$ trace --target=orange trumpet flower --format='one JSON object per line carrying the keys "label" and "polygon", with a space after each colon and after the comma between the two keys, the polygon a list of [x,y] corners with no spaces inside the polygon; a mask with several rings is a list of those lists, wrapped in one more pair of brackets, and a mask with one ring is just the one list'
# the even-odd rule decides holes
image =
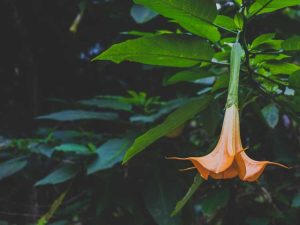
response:
{"label": "orange trumpet flower", "polygon": [[194,167],[183,170],[197,169],[201,176],[206,180],[210,176],[214,179],[227,179],[232,178],[239,176],[241,180],[246,181],[254,181],[258,179],[264,170],[267,165],[275,165],[288,168],[281,164],[267,161],[256,161],[249,158],[244,151],[245,150],[242,146],[240,135],[239,115],[237,107],[233,105],[226,109],[220,138],[216,146],[212,152],[205,156],[199,157],[190,157],[186,158],[172,157],[167,158],[169,159],[182,160],[186,160],[191,161]]}

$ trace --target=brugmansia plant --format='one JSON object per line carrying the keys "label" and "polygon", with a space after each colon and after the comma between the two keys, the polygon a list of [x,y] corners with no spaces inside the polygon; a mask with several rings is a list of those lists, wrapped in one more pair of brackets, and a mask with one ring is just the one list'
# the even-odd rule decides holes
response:
{"label": "brugmansia plant", "polygon": [[[300,36],[293,36],[285,40],[277,39],[276,33],[263,33],[255,37],[247,37],[248,28],[257,17],[300,4],[300,0],[236,0],[228,6],[227,10],[217,9],[216,1],[210,0],[133,0],[137,4],[142,5],[180,25],[177,30],[161,30],[153,33],[145,32],[130,32],[128,34],[142,36],[137,38],[125,41],[114,45],[93,59],[96,60],[110,60],[116,63],[120,63],[124,61],[136,62],[151,65],[155,68],[159,65],[165,71],[172,67],[178,71],[172,76],[168,76],[164,81],[166,86],[187,82],[199,83],[204,82],[208,78],[213,78],[212,87],[200,90],[193,96],[189,96],[185,103],[167,117],[164,122],[154,127],[135,139],[134,143],[128,149],[123,159],[123,165],[161,137],[172,136],[180,133],[191,119],[204,110],[214,101],[219,100],[226,102],[224,121],[220,138],[216,146],[210,154],[200,157],[171,157],[168,159],[185,160],[189,161],[195,166],[184,170],[197,169],[202,178],[226,179],[238,176],[243,181],[257,181],[268,164],[288,168],[282,164],[269,161],[257,161],[250,158],[247,154],[251,154],[251,149],[242,148],[240,130],[239,112],[262,96],[270,104],[261,111],[268,125],[273,128],[278,124],[278,117],[270,116],[270,110],[276,114],[278,107],[295,120],[299,121],[297,115],[299,108],[297,107],[300,75],[295,53],[300,49]],[[239,76],[241,81],[241,89],[239,93]],[[229,12],[227,16],[220,13]],[[227,91],[227,98],[223,97]],[[279,36],[286,38],[285,34]]]}
{"label": "brugmansia plant", "polygon": [[[286,1],[276,0],[236,1],[236,5],[240,7],[233,18],[223,15],[219,15],[214,0],[135,0],[136,4],[141,4],[178,23],[184,29],[176,32],[146,33],[142,37],[116,44],[95,58],[95,60],[111,60],[117,63],[124,61],[130,61],[153,65],[183,68],[192,68],[188,71],[183,71],[170,78],[167,82],[171,83],[195,80],[209,75],[214,70],[226,70],[230,66],[230,75],[226,108],[221,136],[216,148],[208,155],[201,157],[193,157],[183,158],[173,157],[169,159],[190,160],[204,179],[210,177],[217,179],[232,178],[238,175],[243,181],[256,181],[267,165],[285,166],[281,164],[267,161],[254,161],[246,155],[246,150],[242,147],[240,135],[240,127],[238,107],[238,91],[240,68],[244,79],[248,79],[245,85],[249,85],[250,90],[255,88],[266,95],[271,96],[273,101],[280,103],[286,103],[286,107],[292,104],[285,95],[286,87],[291,86],[297,88],[287,81],[292,79],[299,79],[299,66],[285,61],[292,61],[289,54],[299,49],[300,37],[295,36],[284,41],[274,39],[275,33],[263,34],[254,39],[250,45],[246,37],[246,30],[250,22],[256,16],[299,4],[298,0]],[[165,130],[154,128],[136,139],[125,155],[124,163],[159,138],[176,129],[205,107],[200,107],[194,111],[189,112],[181,121],[173,121],[171,114],[161,126],[166,126]],[[216,96],[216,88],[213,88],[206,96]],[[200,106],[206,104],[207,98],[201,97]]]}

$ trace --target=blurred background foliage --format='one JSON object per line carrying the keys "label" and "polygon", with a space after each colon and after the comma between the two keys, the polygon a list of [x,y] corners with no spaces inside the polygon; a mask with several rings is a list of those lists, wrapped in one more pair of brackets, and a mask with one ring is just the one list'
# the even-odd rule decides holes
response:
{"label": "blurred background foliage", "polygon": [[[264,57],[252,59],[251,64],[258,67],[262,64],[260,71],[264,76],[270,71],[276,82],[255,78],[259,85],[242,76],[240,96],[241,128],[244,145],[249,147],[248,153],[260,160],[266,159],[281,162],[293,167],[289,171],[271,167],[257,183],[243,183],[239,180],[221,181],[210,180],[204,182],[192,172],[182,173],[176,172],[183,164],[165,160],[165,156],[203,155],[213,148],[218,138],[221,125],[228,79],[227,67],[213,67],[198,78],[199,68],[194,71],[124,62],[117,65],[110,62],[91,62],[92,59],[114,44],[128,39],[147,35],[185,32],[179,25],[142,6],[136,5],[130,0],[61,0],[41,1],[1,0],[0,5],[1,24],[0,95],[1,101],[0,118],[1,130],[0,153],[0,225],[44,224],[59,225],[75,224],[172,225],[202,224],[247,225],[265,225],[298,224],[300,212],[299,151],[299,117],[300,107],[298,93],[300,78],[294,71],[298,70],[298,53],[293,51],[293,61],[283,55],[268,59]],[[278,50],[278,41],[300,34],[300,8],[294,7],[258,16],[247,25],[247,41],[250,47],[265,50]],[[166,131],[159,140],[124,165],[120,165],[125,153],[136,137],[163,121],[166,116],[182,106],[192,113],[191,120],[176,111],[174,118],[182,122],[181,126]],[[238,10],[237,3],[219,0],[218,5],[220,14],[233,17]],[[228,52],[225,42],[232,42],[230,33],[223,32],[222,37],[227,39],[219,42],[224,53],[214,57],[221,60],[228,60]],[[258,35],[273,33],[266,42],[252,42]],[[191,98],[208,92],[213,93],[216,98],[208,101],[205,96],[198,99]],[[274,66],[274,60],[286,60]],[[187,194],[186,198],[177,204]]]}

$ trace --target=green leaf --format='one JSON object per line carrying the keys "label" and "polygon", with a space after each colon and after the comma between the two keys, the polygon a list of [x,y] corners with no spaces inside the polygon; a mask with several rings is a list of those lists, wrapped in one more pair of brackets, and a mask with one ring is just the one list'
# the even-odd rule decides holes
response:
{"label": "green leaf", "polygon": [[65,143],[60,145],[53,148],[57,151],[68,152],[85,153],[89,153],[90,152],[89,148],[84,145],[73,143]]}
{"label": "green leaf", "polygon": [[289,85],[290,87],[300,89],[300,70],[297,71],[293,73],[289,76]]}
{"label": "green leaf", "polygon": [[124,156],[126,151],[129,147],[132,142],[132,139],[128,138],[123,138],[125,139],[113,139],[109,140],[96,149],[97,157],[88,167],[87,170],[87,174],[89,175],[96,172],[103,170],[108,169],[121,162]]}
{"label": "green leaf", "polygon": [[279,61],[290,57],[290,56],[283,54],[275,54],[277,55],[269,54],[260,54],[255,56],[254,61],[256,63],[260,63],[266,61]]}
{"label": "green leaf", "polygon": [[11,160],[5,161],[0,163],[0,180],[1,180],[7,177],[11,176],[20,171],[28,164],[27,160],[23,158],[25,157],[18,157]]}
{"label": "green leaf", "polygon": [[154,142],[165,135],[170,133],[182,125],[186,122],[191,119],[198,113],[205,109],[210,100],[210,97],[202,97],[200,98],[194,99],[185,104],[167,117],[165,121],[161,124],[149,130],[145,133],[137,138],[134,142],[132,146],[127,151],[123,160],[123,163],[125,163],[137,154],[142,151]]}
{"label": "green leaf", "polygon": [[192,81],[203,78],[212,76],[212,72],[209,71],[205,69],[200,68],[196,68],[194,69],[186,70],[178,72],[164,81],[164,84],[167,85],[171,85],[176,84],[180,82],[188,81]]}
{"label": "green leaf", "polygon": [[217,26],[229,31],[234,31],[235,33],[238,29],[233,19],[230,17],[222,15],[218,15],[214,21],[214,24]]}
{"label": "green leaf", "polygon": [[230,195],[229,189],[218,189],[220,190],[216,190],[210,193],[205,197],[204,198],[201,203],[203,213],[207,215],[208,216],[213,216],[216,212],[218,210],[225,207],[229,201]]}
{"label": "green leaf", "polygon": [[266,33],[268,34],[263,34],[254,39],[251,45],[251,49],[257,48],[259,46],[271,40],[275,37],[275,33]]}
{"label": "green leaf", "polygon": [[109,99],[99,99],[96,98],[92,99],[79,101],[79,103],[84,105],[97,107],[98,108],[105,109],[122,110],[127,111],[131,111],[132,107],[130,104],[118,101],[119,100]]}
{"label": "green leaf", "polygon": [[65,165],[55,170],[49,174],[45,177],[41,179],[35,183],[35,186],[49,185],[52,184],[52,185],[62,183],[67,181],[73,178],[77,174],[78,170],[76,166],[72,165]]}
{"label": "green leaf", "polygon": [[215,92],[220,89],[227,88],[228,86],[229,80],[229,76],[228,74],[224,74],[220,76],[216,79],[216,80],[212,88],[212,92]]}
{"label": "green leaf", "polygon": [[177,22],[184,28],[193,33],[202,37],[204,37],[214,42],[220,40],[220,34],[215,26],[212,25],[212,23],[215,19],[217,15],[216,5],[213,1],[209,0],[150,0],[134,0],[135,3],[144,5],[164,16],[173,19]]}
{"label": "green leaf", "polygon": [[299,208],[300,206],[300,192],[298,192],[294,197],[292,201],[292,207]]}
{"label": "green leaf", "polygon": [[272,75],[285,74],[289,75],[297,71],[298,70],[300,70],[300,66],[299,66],[295,64],[290,63],[286,63],[282,62],[284,63],[264,63],[263,66],[264,67],[268,69],[272,74]]}
{"label": "green leaf", "polygon": [[279,111],[275,104],[270,104],[266,106],[261,110],[262,114],[266,121],[270,128],[275,128],[278,123],[279,119]]}
{"label": "green leaf", "polygon": [[282,46],[284,50],[289,51],[296,51],[300,50],[300,36],[295,35],[283,41]]}
{"label": "green leaf", "polygon": [[149,9],[143,6],[139,5],[133,5],[131,9],[130,14],[135,21],[137,23],[142,24],[147,22],[151,20],[157,16],[157,13],[156,13]]}
{"label": "green leaf", "polygon": [[293,6],[300,4],[300,0],[256,0],[251,6],[249,10],[249,12],[250,16],[254,14],[260,15],[261,14],[268,13],[281,9],[288,7]]}
{"label": "green leaf", "polygon": [[118,119],[118,115],[117,113],[109,112],[98,112],[79,110],[65,110],[67,111],[62,111],[53,113],[46,115],[37,117],[37,119],[44,119],[60,121],[67,121],[86,120],[114,120]]}
{"label": "green leaf", "polygon": [[152,179],[149,179],[145,189],[143,193],[144,193],[145,206],[155,221],[159,225],[181,225],[183,224],[179,216],[171,217],[170,214],[173,208],[176,203],[176,199],[180,198],[180,191],[177,184],[171,180],[165,177],[159,177],[157,176]]}
{"label": "green leaf", "polygon": [[165,35],[161,35],[149,37],[143,37],[133,40],[129,40],[119,44],[116,44],[95,58],[94,60],[111,60],[116,63],[119,63],[126,60],[147,64],[155,65],[179,67],[188,67],[196,65],[203,61],[210,61],[214,53],[212,48],[209,43],[201,39],[188,35],[183,35],[167,34]]}
{"label": "green leaf", "polygon": [[237,13],[234,17],[234,22],[236,26],[239,30],[243,30],[244,22],[243,15],[241,13]]}
{"label": "green leaf", "polygon": [[203,179],[201,178],[199,174],[197,174],[194,179],[193,183],[186,194],[185,195],[181,200],[176,203],[176,206],[171,215],[172,216],[174,216],[180,212],[181,210],[186,204],[193,195],[197,190],[202,183],[203,183]]}

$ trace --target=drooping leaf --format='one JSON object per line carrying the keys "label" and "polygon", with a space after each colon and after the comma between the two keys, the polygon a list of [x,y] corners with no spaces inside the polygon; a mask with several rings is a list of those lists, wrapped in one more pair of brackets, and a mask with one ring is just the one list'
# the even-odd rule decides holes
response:
{"label": "drooping leaf", "polygon": [[230,17],[222,15],[218,15],[214,21],[214,24],[217,26],[229,31],[233,31],[236,32],[238,30],[236,25],[233,19]]}
{"label": "drooping leaf", "polygon": [[35,183],[35,186],[49,185],[52,184],[52,185],[62,183],[67,181],[73,178],[77,174],[78,170],[78,169],[76,166],[72,165],[65,165],[55,170],[49,174],[45,177],[41,179]]}
{"label": "drooping leaf", "polygon": [[155,221],[159,225],[181,225],[182,223],[180,216],[172,217],[170,215],[175,204],[176,204],[176,200],[180,197],[180,190],[177,184],[174,185],[174,181],[169,180],[168,178],[156,176],[151,180],[149,180],[146,186],[144,193],[145,206]]}
{"label": "drooping leaf", "polygon": [[126,151],[132,142],[132,139],[128,138],[123,138],[125,139],[113,139],[109,140],[96,149],[97,157],[88,167],[87,170],[87,174],[91,174],[102,170],[108,169],[112,167],[116,164],[121,162],[124,156]]}
{"label": "drooping leaf", "polygon": [[186,204],[196,191],[203,182],[203,179],[199,176],[201,175],[197,174],[194,179],[193,183],[185,195],[181,200],[176,203],[176,206],[171,215],[171,216],[175,216],[177,213],[181,211],[181,210]]}
{"label": "drooping leaf", "polygon": [[281,9],[288,7],[293,6],[300,4],[300,0],[256,0],[251,6],[249,10],[249,14],[251,15],[255,14],[259,15],[261,14],[268,13]]}
{"label": "drooping leaf", "polygon": [[154,12],[148,8],[145,7],[140,5],[133,5],[131,9],[130,13],[132,17],[135,21],[137,23],[142,24],[147,22],[151,20],[157,16],[157,13]]}
{"label": "drooping leaf", "polygon": [[279,119],[279,111],[275,104],[270,104],[266,106],[261,110],[261,111],[264,118],[265,118],[266,122],[271,128],[275,128],[278,123]]}
{"label": "drooping leaf", "polygon": [[214,2],[210,0],[150,0],[134,0],[135,3],[143,5],[148,7],[162,15],[169,18],[173,19],[177,22],[184,28],[193,33],[202,37],[204,37],[212,41],[218,41],[220,38],[220,34],[215,26],[211,25],[217,16],[217,11],[216,6]]}
{"label": "drooping leaf", "polygon": [[37,117],[37,119],[43,119],[61,121],[67,121],[86,120],[114,120],[118,119],[118,115],[117,113],[109,112],[98,112],[79,110],[65,110],[67,111],[62,111],[53,113],[46,115]]}
{"label": "drooping leaf", "polygon": [[0,163],[0,180],[1,180],[7,177],[11,176],[20,171],[26,166],[28,162],[27,161],[24,157],[19,157],[6,161]]}
{"label": "drooping leaf", "polygon": [[300,36],[296,35],[293,36],[283,41],[282,46],[284,50],[289,51],[296,51],[300,50]]}
{"label": "drooping leaf", "polygon": [[208,77],[213,76],[212,72],[209,71],[201,68],[196,68],[194,69],[186,70],[178,72],[164,81],[165,86],[166,85],[170,85],[175,84],[181,82],[188,81],[192,81],[206,77]]}
{"label": "drooping leaf", "polygon": [[120,110],[129,111],[133,108],[132,107],[130,104],[118,101],[115,99],[101,99],[93,98],[95,99],[91,99],[79,101],[79,103],[84,104],[82,105],[92,106],[103,109],[107,109]]}
{"label": "drooping leaf", "polygon": [[205,109],[210,99],[209,97],[203,97],[194,99],[185,104],[167,117],[165,121],[161,124],[149,130],[145,133],[137,138],[135,140],[132,146],[127,151],[123,160],[123,163],[125,163],[137,154],[144,150],[147,147],[160,138],[170,133],[177,128],[181,126],[186,122],[194,117],[196,114]]}
{"label": "drooping leaf", "polygon": [[165,34],[167,35],[162,35],[147,37],[143,37],[136,39],[126,41],[122,43],[116,44],[95,58],[94,60],[110,60],[116,63],[119,63],[123,61],[132,61],[146,64],[166,66],[181,67],[189,67],[198,64],[202,61],[206,61],[211,60],[214,52],[209,43],[201,39],[187,35]]}

